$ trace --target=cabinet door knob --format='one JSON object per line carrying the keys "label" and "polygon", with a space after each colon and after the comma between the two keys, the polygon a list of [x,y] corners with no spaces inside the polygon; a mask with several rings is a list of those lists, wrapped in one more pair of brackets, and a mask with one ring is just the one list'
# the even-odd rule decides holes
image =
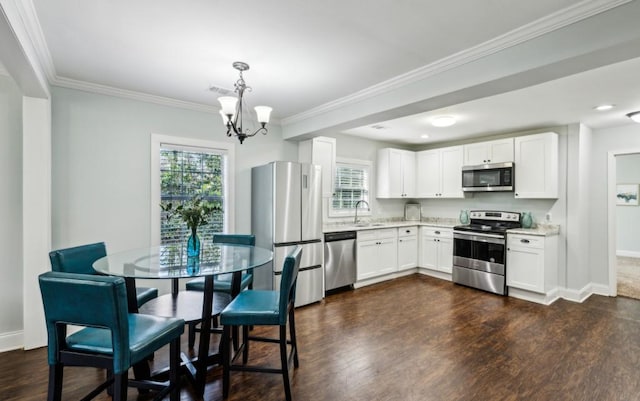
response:
{"label": "cabinet door knob", "polygon": [[524,243],[530,243],[530,240],[526,239],[521,239],[521,242]]}
{"label": "cabinet door knob", "polygon": [[507,248],[507,251],[510,251],[510,248]]}
{"label": "cabinet door knob", "polygon": [[436,232],[434,233],[439,235],[441,232],[439,231],[434,231]]}

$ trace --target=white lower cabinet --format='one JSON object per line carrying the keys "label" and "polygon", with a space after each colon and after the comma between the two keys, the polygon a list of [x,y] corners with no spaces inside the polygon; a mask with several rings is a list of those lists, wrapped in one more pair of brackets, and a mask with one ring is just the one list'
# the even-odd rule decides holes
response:
{"label": "white lower cabinet", "polygon": [[420,233],[419,256],[419,266],[425,268],[451,274],[452,270],[453,250],[453,233],[452,229],[444,228],[420,227]]}
{"label": "white lower cabinet", "polygon": [[418,263],[418,226],[413,226],[411,227],[404,227],[398,228],[398,271],[401,271],[417,267]]}
{"label": "white lower cabinet", "polygon": [[520,289],[540,294],[547,294],[557,289],[557,236],[543,236],[512,234],[507,234],[507,259],[506,278],[508,287]]}
{"label": "white lower cabinet", "polygon": [[359,281],[391,273],[396,272],[398,268],[398,240],[396,227],[387,229],[369,230],[359,231],[357,241],[357,280]]}

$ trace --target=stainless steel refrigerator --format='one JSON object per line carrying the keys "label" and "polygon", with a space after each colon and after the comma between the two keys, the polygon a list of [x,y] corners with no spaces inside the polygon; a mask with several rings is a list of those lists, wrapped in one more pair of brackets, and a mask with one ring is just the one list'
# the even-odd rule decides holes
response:
{"label": "stainless steel refrigerator", "polygon": [[321,196],[321,166],[303,163],[277,161],[265,165],[252,168],[252,206],[251,210],[252,232],[256,237],[256,246],[273,249],[274,257],[271,268],[263,267],[254,270],[254,289],[278,289],[284,259],[298,244],[303,248],[297,286],[295,305],[300,306],[321,300],[323,296],[323,276],[322,219]]}

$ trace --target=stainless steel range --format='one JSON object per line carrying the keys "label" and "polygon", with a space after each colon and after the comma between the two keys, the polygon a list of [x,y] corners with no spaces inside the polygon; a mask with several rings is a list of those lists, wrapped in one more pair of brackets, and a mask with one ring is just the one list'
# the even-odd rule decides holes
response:
{"label": "stainless steel range", "polygon": [[520,218],[520,213],[495,211],[470,211],[470,224],[454,227],[453,269],[452,276],[453,282],[475,288],[506,296],[506,230],[521,227]]}

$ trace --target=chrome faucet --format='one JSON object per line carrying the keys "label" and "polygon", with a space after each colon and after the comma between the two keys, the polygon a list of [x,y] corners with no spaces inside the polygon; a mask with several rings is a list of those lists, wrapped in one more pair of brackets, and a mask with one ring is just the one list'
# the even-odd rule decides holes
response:
{"label": "chrome faucet", "polygon": [[370,207],[367,201],[363,200],[360,200],[356,202],[355,209],[355,213],[354,224],[357,224],[358,222],[358,217],[357,210],[358,212],[358,207],[361,203],[365,203],[367,207],[367,211],[371,210],[370,209]]}

